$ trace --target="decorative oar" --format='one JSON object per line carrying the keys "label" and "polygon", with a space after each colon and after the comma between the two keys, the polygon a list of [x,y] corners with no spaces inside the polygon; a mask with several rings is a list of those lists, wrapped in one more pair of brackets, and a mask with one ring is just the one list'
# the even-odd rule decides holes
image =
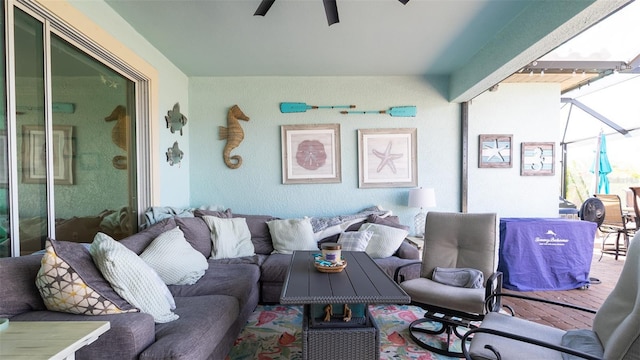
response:
{"label": "decorative oar", "polygon": [[283,113],[292,113],[305,112],[312,109],[331,109],[342,108],[351,109],[357,107],[354,105],[348,105],[326,106],[319,106],[307,105],[306,103],[296,102],[284,102],[280,104],[280,111]]}
{"label": "decorative oar", "polygon": [[342,114],[388,114],[395,117],[415,117],[417,111],[415,106],[395,106],[397,107],[392,107],[388,110],[370,111],[341,111]]}

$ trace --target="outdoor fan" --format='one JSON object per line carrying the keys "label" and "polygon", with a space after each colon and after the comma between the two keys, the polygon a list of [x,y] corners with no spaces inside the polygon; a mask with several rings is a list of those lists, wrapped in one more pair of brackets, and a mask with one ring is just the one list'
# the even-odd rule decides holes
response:
{"label": "outdoor fan", "polygon": [[[336,0],[323,0],[326,15],[329,26],[335,23],[339,23],[339,19]],[[265,16],[268,11],[275,1],[276,0],[262,0],[255,13],[254,12],[254,16],[256,15]],[[409,0],[399,0],[402,4],[406,5]]]}
{"label": "outdoor fan", "polygon": [[598,227],[602,225],[605,215],[605,209],[604,205],[601,200],[593,197],[584,201],[579,212],[580,219],[596,223]]}
{"label": "outdoor fan", "polygon": [[[579,212],[579,216],[581,220],[588,221],[596,223],[598,227],[602,225],[605,217],[605,207],[602,201],[598,198],[592,197],[584,201],[581,207]],[[589,277],[590,284],[598,284],[602,282],[599,279],[594,277]]]}

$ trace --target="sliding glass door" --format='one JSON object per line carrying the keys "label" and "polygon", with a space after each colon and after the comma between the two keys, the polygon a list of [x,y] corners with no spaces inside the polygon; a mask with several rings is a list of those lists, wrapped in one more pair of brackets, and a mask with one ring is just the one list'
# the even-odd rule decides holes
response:
{"label": "sliding glass door", "polygon": [[[25,255],[43,249],[47,237],[76,242],[91,242],[95,234],[100,231],[119,239],[137,231],[137,212],[136,113],[136,87],[134,82],[100,61],[50,28],[47,21],[16,6],[13,10],[14,20],[15,97],[16,111],[15,116],[9,116],[16,134],[16,169],[5,168],[4,177],[12,171],[18,173],[14,185],[17,202],[8,202],[11,191],[10,181],[1,189],[5,200],[1,221],[8,222],[8,213],[18,213],[19,249],[11,250],[9,243],[16,247],[17,241],[6,240],[3,244],[0,230],[0,256]],[[9,203],[16,204],[13,212],[9,211]],[[3,150],[8,149],[5,139],[4,146]]]}

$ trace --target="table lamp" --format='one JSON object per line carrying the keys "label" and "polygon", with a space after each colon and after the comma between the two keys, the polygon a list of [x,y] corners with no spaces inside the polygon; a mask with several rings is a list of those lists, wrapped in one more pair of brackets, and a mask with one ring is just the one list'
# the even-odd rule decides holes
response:
{"label": "table lamp", "polygon": [[435,207],[436,203],[435,192],[433,188],[428,188],[424,189],[421,187],[417,189],[411,189],[409,193],[408,204],[409,207],[420,207],[420,212],[414,217],[415,235],[418,237],[423,237],[424,235],[426,215],[424,208],[431,207]]}

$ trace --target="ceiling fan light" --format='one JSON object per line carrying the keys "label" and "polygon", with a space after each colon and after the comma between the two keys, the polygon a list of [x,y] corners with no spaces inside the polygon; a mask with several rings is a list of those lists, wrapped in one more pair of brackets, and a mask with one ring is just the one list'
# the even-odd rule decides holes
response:
{"label": "ceiling fan light", "polygon": [[406,5],[407,4],[409,0],[398,0],[404,5]]}

